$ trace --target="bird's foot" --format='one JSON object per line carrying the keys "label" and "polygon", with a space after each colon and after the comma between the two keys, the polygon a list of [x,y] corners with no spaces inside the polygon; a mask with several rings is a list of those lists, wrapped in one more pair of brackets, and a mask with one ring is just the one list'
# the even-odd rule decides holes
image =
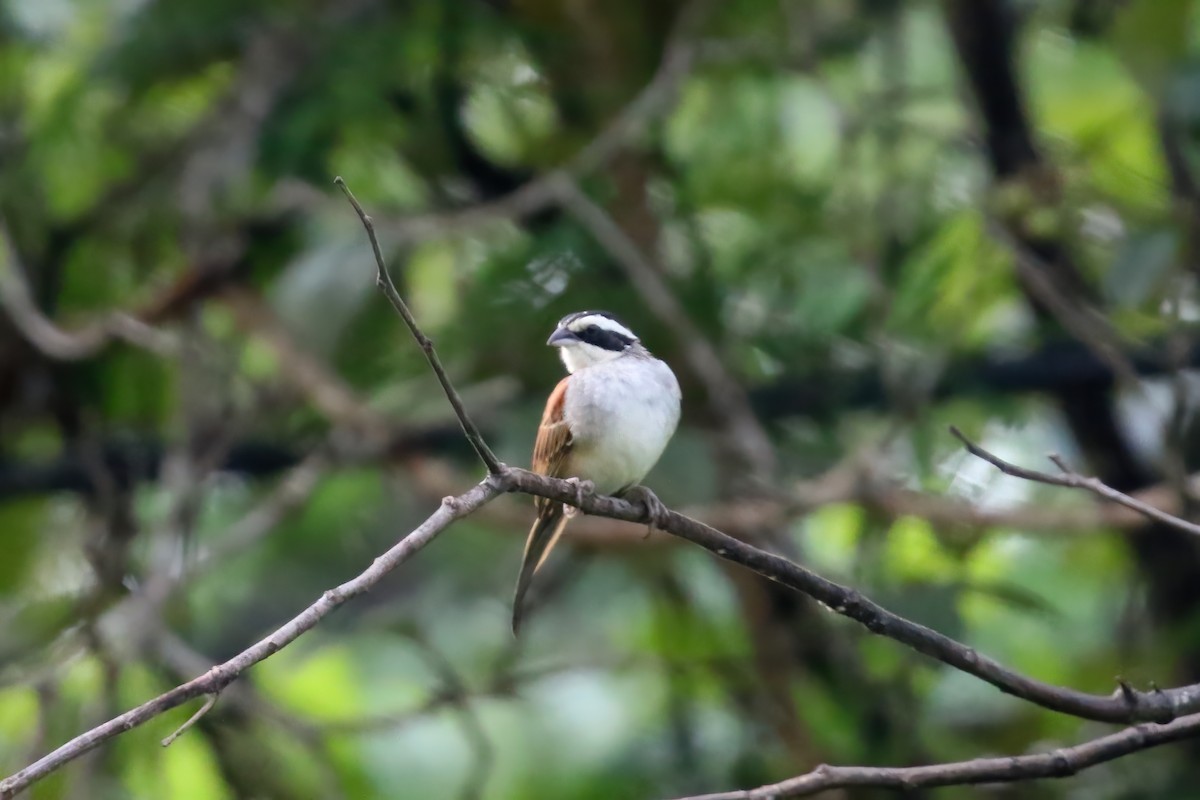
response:
{"label": "bird's foot", "polygon": [[646,538],[656,528],[665,530],[670,513],[666,505],[649,489],[642,485],[634,485],[623,493],[623,497],[631,502],[642,505],[645,510],[644,519],[647,523]]}
{"label": "bird's foot", "polygon": [[575,477],[571,477],[566,479],[568,483],[573,484],[575,505],[565,505],[565,513],[569,518],[581,513],[580,505],[581,506],[585,497],[593,494],[595,490],[595,486],[592,481]]}

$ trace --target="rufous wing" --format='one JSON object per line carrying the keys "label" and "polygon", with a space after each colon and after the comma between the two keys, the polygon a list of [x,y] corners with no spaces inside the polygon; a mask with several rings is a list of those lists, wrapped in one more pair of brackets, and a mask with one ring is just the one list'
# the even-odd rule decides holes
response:
{"label": "rufous wing", "polygon": [[[514,597],[512,624],[514,635],[518,633],[521,620],[524,596],[528,590],[533,576],[559,539],[567,521],[561,503],[544,498],[535,498],[537,516],[528,536]],[[532,461],[532,469],[535,473],[563,478],[572,445],[572,435],[564,417],[565,400],[570,376],[559,382],[549,397],[536,438]]]}
{"label": "rufous wing", "polygon": [[[547,402],[537,434],[534,447],[531,467],[533,472],[554,477],[568,477],[565,473],[566,464],[572,447],[572,437],[570,429],[564,418],[565,402],[570,376],[562,379],[552,392]],[[540,512],[546,506],[556,504],[545,498],[535,498],[535,502]]]}

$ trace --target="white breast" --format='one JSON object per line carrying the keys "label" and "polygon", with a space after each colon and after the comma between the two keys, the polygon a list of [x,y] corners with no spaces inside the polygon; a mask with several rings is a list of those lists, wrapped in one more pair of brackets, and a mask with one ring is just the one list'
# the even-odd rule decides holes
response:
{"label": "white breast", "polygon": [[626,356],[577,371],[572,375],[566,392],[564,414],[572,433],[573,443],[570,468],[575,476],[593,481],[599,493],[609,494],[640,482],[656,463],[679,423],[681,394],[676,378],[667,365],[658,359]]}

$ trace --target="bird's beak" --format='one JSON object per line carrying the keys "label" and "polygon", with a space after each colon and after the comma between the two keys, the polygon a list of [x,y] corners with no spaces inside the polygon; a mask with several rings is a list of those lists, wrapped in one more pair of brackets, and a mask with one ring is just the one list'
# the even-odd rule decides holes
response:
{"label": "bird's beak", "polygon": [[561,347],[579,341],[577,336],[569,330],[563,327],[558,327],[553,333],[547,341],[547,345]]}

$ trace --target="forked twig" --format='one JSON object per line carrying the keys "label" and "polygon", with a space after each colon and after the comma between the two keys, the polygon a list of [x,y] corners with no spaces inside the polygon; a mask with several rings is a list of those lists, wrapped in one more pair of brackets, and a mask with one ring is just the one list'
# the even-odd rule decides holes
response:
{"label": "forked twig", "polygon": [[1053,474],[1021,467],[1004,460],[970,440],[956,426],[950,426],[949,432],[962,442],[969,453],[991,464],[1005,474],[1028,481],[1050,485],[1087,490],[1103,498],[1136,511],[1156,521],[1194,535],[1200,536],[1200,526],[1114,489],[1096,478],[1081,475],[1070,469],[1059,455],[1050,453],[1049,458],[1061,470],[1061,474]]}

